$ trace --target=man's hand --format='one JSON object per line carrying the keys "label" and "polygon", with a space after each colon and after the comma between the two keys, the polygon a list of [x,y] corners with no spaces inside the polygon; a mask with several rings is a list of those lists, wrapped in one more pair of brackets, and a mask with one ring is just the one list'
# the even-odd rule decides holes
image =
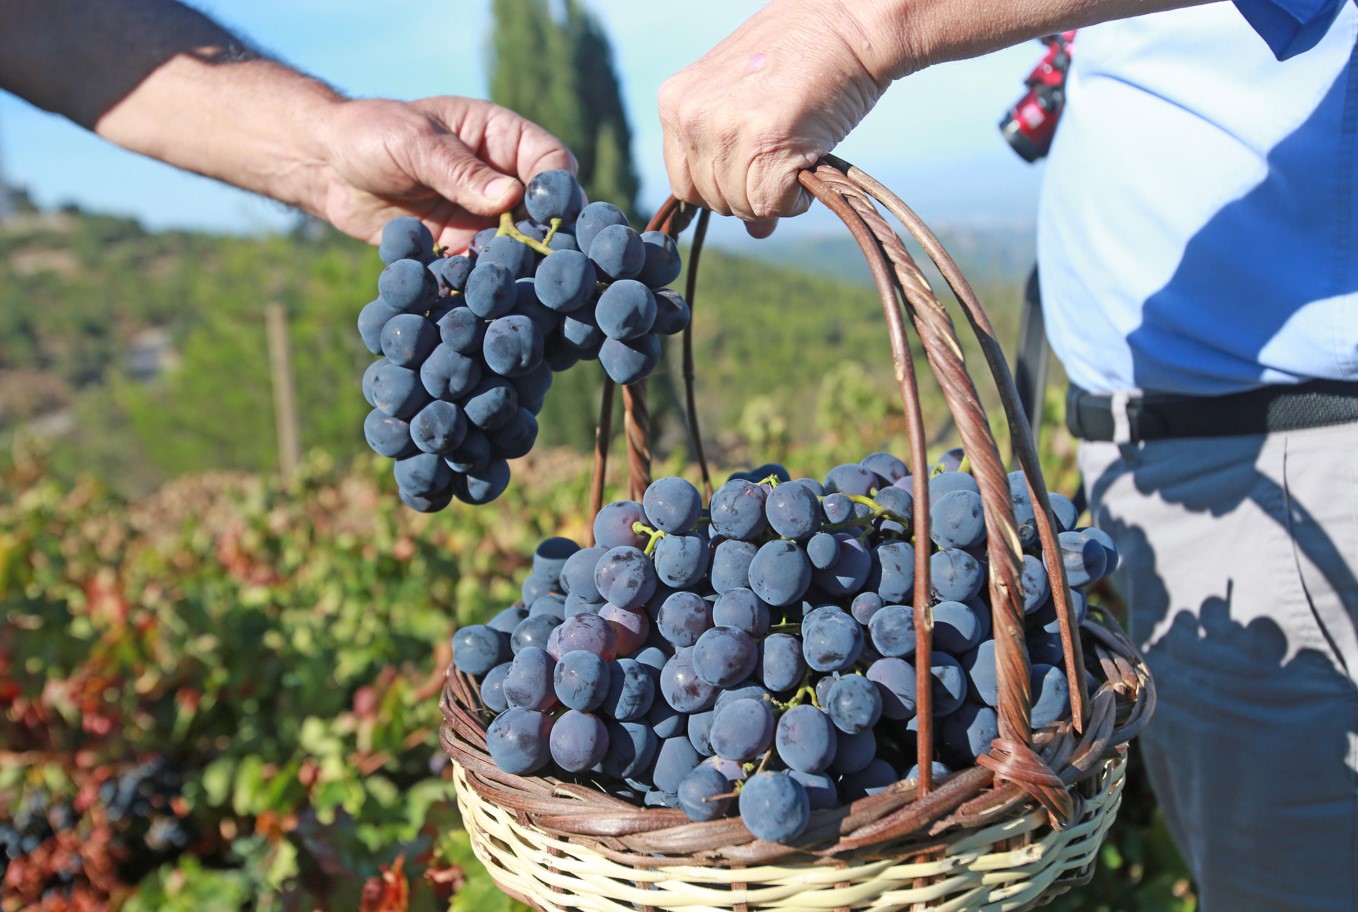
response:
{"label": "man's hand", "polygon": [[578,167],[571,153],[550,133],[511,111],[485,101],[443,95],[407,103],[383,100],[344,101],[335,105],[319,121],[317,138],[322,157],[305,206],[343,232],[375,244],[385,223],[396,216],[409,215],[420,219],[431,229],[438,244],[456,251],[464,250],[475,231],[497,224],[497,215],[513,207],[521,198],[524,183],[541,170],[561,168],[573,171]]}
{"label": "man's hand", "polygon": [[884,36],[870,36],[849,11],[849,4],[815,0],[776,0],[765,7],[694,64],[667,80],[660,91],[660,117],[665,133],[664,158],[674,196],[749,221],[752,235],[767,235],[777,217],[799,214],[811,201],[796,176],[836,146],[871,109],[888,83],[869,69]]}

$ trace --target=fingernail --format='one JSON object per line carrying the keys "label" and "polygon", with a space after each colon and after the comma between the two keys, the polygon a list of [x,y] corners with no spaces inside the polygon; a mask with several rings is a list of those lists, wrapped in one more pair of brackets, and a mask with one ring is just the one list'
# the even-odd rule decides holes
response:
{"label": "fingernail", "polygon": [[494,179],[487,184],[484,189],[484,195],[489,199],[499,199],[507,195],[517,183],[513,177],[502,176]]}

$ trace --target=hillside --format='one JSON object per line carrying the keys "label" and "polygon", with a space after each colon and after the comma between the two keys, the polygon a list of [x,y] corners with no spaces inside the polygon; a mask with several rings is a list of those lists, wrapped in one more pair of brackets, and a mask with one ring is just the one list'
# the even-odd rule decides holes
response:
{"label": "hillside", "polygon": [[[326,230],[289,237],[246,238],[146,231],[135,221],[79,212],[30,213],[0,231],[0,445],[38,438],[60,478],[91,474],[127,494],[143,493],[180,474],[214,470],[272,471],[277,465],[272,391],[263,312],[267,304],[280,304],[287,314],[303,446],[343,461],[364,451],[360,425],[367,408],[357,387],[369,359],[353,327],[357,312],[374,294],[380,263],[372,249]],[[827,263],[846,263],[845,254],[751,245],[749,249],[704,251],[695,303],[694,343],[698,405],[708,452],[814,442],[866,423],[882,424],[882,441],[891,438],[892,384],[880,306],[862,268],[821,274]],[[587,363],[559,377],[542,415],[542,444],[586,448],[591,445],[601,371]],[[958,252],[987,304],[1003,340],[1014,338],[1021,273],[1015,260],[977,260],[966,237]],[[651,393],[661,453],[678,448],[684,439],[675,405],[683,394],[677,338]],[[934,426],[945,436],[947,421],[933,406]]]}

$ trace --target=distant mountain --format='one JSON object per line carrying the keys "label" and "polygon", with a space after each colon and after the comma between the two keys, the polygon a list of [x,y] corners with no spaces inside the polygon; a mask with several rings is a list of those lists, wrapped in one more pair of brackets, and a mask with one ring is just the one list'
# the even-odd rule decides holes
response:
{"label": "distant mountain", "polygon": [[[1022,285],[1035,260],[1035,228],[1029,221],[979,221],[944,223],[931,226],[972,285]],[[766,241],[742,245],[741,255],[785,264],[795,264],[797,269],[845,281],[871,283],[871,276],[856,242],[844,232],[840,234],[782,239],[775,235]],[[911,243],[912,252],[933,283],[937,276],[922,253]]]}

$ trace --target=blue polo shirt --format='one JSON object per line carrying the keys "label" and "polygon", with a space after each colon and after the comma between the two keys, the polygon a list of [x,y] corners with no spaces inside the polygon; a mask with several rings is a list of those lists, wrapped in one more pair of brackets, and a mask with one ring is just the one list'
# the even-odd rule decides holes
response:
{"label": "blue polo shirt", "polygon": [[1342,0],[1237,0],[1155,14],[1079,30],[1076,36],[1065,111],[1046,165],[1039,219],[1038,253],[1049,337],[1072,382],[1092,392],[1165,392],[1210,395],[1318,377],[1358,379],[1358,72],[1354,62],[1358,7]]}

